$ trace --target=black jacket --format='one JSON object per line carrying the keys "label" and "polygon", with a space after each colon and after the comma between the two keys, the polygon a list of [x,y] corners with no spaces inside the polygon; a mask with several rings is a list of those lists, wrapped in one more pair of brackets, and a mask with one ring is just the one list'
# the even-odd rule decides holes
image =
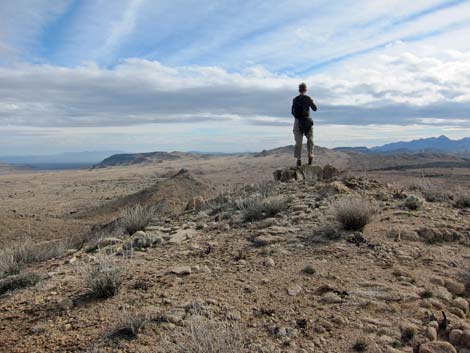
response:
{"label": "black jacket", "polygon": [[307,135],[310,131],[313,125],[313,121],[310,117],[310,109],[317,112],[317,107],[314,102],[312,98],[306,95],[301,94],[294,98],[291,110],[292,115],[297,119],[299,119],[299,127],[303,134]]}

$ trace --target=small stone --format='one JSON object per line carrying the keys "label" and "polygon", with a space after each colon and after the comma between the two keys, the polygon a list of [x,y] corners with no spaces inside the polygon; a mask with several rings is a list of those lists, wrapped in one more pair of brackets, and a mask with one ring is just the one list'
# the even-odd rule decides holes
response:
{"label": "small stone", "polygon": [[298,285],[294,285],[294,286],[288,288],[287,291],[290,296],[296,296],[301,293],[302,289],[303,288]]}
{"label": "small stone", "polygon": [[173,274],[180,275],[189,275],[193,272],[192,271],[190,266],[175,266],[177,267],[173,267],[169,272]]}
{"label": "small stone", "polygon": [[470,348],[470,330],[464,330],[460,339],[460,343],[463,347]]}
{"label": "small stone", "polygon": [[460,309],[456,307],[451,307],[450,309],[449,307],[449,312],[450,312],[455,315],[459,317],[460,318],[465,318],[466,316],[466,314]]}
{"label": "small stone", "polygon": [[457,353],[457,351],[450,343],[446,342],[439,341],[435,341],[433,342],[429,342],[424,344],[420,346],[419,351],[419,353]]}
{"label": "small stone", "polygon": [[[121,243],[122,243],[122,239],[117,238],[113,237],[107,237],[105,238],[101,238],[97,243],[97,247],[99,248],[103,248],[110,245],[115,245]],[[146,234],[143,232],[142,232],[142,233]]]}
{"label": "small stone", "polygon": [[270,257],[267,258],[263,260],[263,265],[267,267],[274,267],[275,265],[275,264],[274,260]]}
{"label": "small stone", "polygon": [[455,299],[454,299],[453,303],[452,303],[454,307],[456,307],[460,309],[465,313],[468,313],[469,311],[469,304],[467,300],[463,298],[459,297]]}
{"label": "small stone", "polygon": [[280,242],[282,238],[269,235],[265,234],[267,235],[260,235],[253,239],[253,241],[254,245],[259,246],[265,246]]}
{"label": "small stone", "polygon": [[236,310],[232,310],[232,311],[227,312],[226,317],[228,320],[239,321],[241,320],[241,315],[240,311]]}
{"label": "small stone", "polygon": [[465,290],[465,285],[459,282],[452,280],[449,279],[445,281],[445,286],[449,291],[451,293],[454,295],[458,295],[462,294]]}
{"label": "small stone", "polygon": [[182,322],[186,314],[186,312],[184,309],[178,308],[174,308],[176,309],[173,309],[168,313],[163,316],[164,319],[171,323],[176,324]]}
{"label": "small stone", "polygon": [[437,340],[437,332],[436,328],[428,326],[426,330],[426,337],[431,341],[433,341]]}
{"label": "small stone", "polygon": [[328,304],[333,304],[342,303],[343,301],[343,299],[339,296],[336,294],[332,292],[327,292],[321,297],[321,301]]}
{"label": "small stone", "polygon": [[460,345],[460,342],[463,332],[462,330],[455,329],[451,331],[449,335],[449,342],[452,344],[457,346]]}
{"label": "small stone", "polygon": [[62,300],[58,303],[59,310],[71,310],[74,306],[74,302],[70,298],[66,298]]}

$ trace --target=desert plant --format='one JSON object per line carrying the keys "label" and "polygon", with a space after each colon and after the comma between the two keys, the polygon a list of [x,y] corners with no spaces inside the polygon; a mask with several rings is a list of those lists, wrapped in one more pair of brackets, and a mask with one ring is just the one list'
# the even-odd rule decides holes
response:
{"label": "desert plant", "polygon": [[39,282],[40,278],[38,274],[34,273],[22,273],[24,274],[14,275],[0,280],[0,295],[1,295],[9,291],[11,291],[32,286]]}
{"label": "desert plant", "polygon": [[454,206],[461,209],[467,208],[470,208],[470,194],[463,194],[465,195],[460,195],[456,200]]}
{"label": "desert plant", "polygon": [[306,265],[303,270],[303,273],[308,275],[312,275],[316,273],[316,272],[315,268],[311,265]]}
{"label": "desert plant", "polygon": [[225,321],[213,321],[202,316],[196,315],[189,320],[188,331],[183,339],[180,346],[180,353],[238,353],[242,351],[241,334],[238,327]]}
{"label": "desert plant", "polygon": [[122,213],[121,222],[126,232],[131,235],[137,231],[144,230],[150,223],[154,215],[155,211],[153,207],[145,207],[139,204],[135,206],[126,208]]}
{"label": "desert plant", "polygon": [[415,327],[409,325],[405,325],[407,326],[402,327],[401,332],[401,336],[402,342],[407,343],[413,340],[416,335],[417,332]]}
{"label": "desert plant", "polygon": [[131,340],[137,338],[138,334],[142,331],[148,321],[148,316],[140,311],[134,310],[129,310],[125,308],[118,312],[116,316],[117,320],[114,328],[108,333],[107,338],[112,339],[124,339]]}
{"label": "desert plant", "polygon": [[84,278],[86,287],[90,290],[91,295],[97,298],[107,298],[117,294],[123,282],[124,276],[124,268],[118,264],[115,258],[111,255],[99,253],[96,257],[96,261],[83,267],[81,270]]}
{"label": "desert plant", "polygon": [[432,291],[428,290],[424,290],[424,291],[420,293],[420,297],[423,299],[425,299],[432,298],[433,296],[433,295]]}
{"label": "desert plant", "polygon": [[366,198],[357,196],[338,199],[333,205],[334,214],[337,220],[345,230],[361,230],[369,223],[376,212],[376,208]]}
{"label": "desert plant", "polygon": [[31,238],[27,237],[19,241],[16,242],[7,248],[0,250],[0,278],[13,274],[19,273],[25,265],[42,262],[53,258],[57,258],[63,256],[67,248],[68,244],[67,240],[59,240],[46,242],[37,244]]}
{"label": "desert plant", "polygon": [[410,195],[408,196],[407,196],[404,202],[403,207],[409,210],[416,210],[420,209],[423,203],[421,199],[418,197],[414,195]]}
{"label": "desert plant", "polygon": [[366,352],[368,348],[368,344],[366,340],[363,338],[358,338],[353,346],[353,349],[358,352]]}
{"label": "desert plant", "polygon": [[247,222],[251,222],[274,216],[283,210],[287,209],[289,201],[284,197],[280,196],[273,196],[265,198],[261,197],[253,197],[241,199],[237,200],[237,205],[238,209],[242,210],[242,215],[243,221]]}

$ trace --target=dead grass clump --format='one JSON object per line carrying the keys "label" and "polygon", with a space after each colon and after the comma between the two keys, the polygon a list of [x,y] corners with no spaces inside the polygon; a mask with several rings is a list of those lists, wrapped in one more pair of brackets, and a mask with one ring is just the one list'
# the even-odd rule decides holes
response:
{"label": "dead grass clump", "polygon": [[151,207],[144,207],[139,204],[137,206],[131,207],[126,208],[122,213],[121,222],[126,232],[131,235],[137,231],[144,230],[150,223],[154,215],[155,210]]}
{"label": "dead grass clump", "polygon": [[470,208],[470,194],[465,194],[467,195],[461,195],[458,197],[457,198],[454,205],[455,205],[455,207],[462,209]]}
{"label": "dead grass clump", "polygon": [[118,340],[121,339],[132,340],[137,338],[138,334],[143,330],[145,326],[148,321],[148,316],[141,312],[134,310],[123,309],[123,310],[117,313],[117,321],[115,326],[107,336],[108,339]]}
{"label": "dead grass clump", "polygon": [[24,273],[22,274],[10,276],[0,280],[0,295],[1,295],[7,292],[32,286],[39,282],[40,278],[39,274],[33,273]]}
{"label": "dead grass clump", "polygon": [[96,258],[96,262],[83,267],[81,271],[84,277],[86,287],[90,290],[90,294],[94,297],[99,298],[106,298],[111,297],[117,294],[124,280],[124,268],[118,264],[116,260],[113,256],[99,253]]}
{"label": "dead grass clump", "polygon": [[238,327],[227,322],[213,321],[202,316],[196,315],[189,320],[188,330],[180,343],[177,351],[183,353],[237,353],[242,352],[241,334]]}
{"label": "dead grass clump", "polygon": [[274,216],[288,207],[288,201],[285,197],[279,196],[272,196],[267,198],[259,197],[251,197],[237,200],[237,206],[242,212],[242,218],[244,222],[250,222],[257,221]]}
{"label": "dead grass clump", "polygon": [[353,230],[358,231],[363,229],[372,219],[377,209],[372,205],[370,201],[363,197],[348,197],[340,199],[333,204],[333,210],[337,220],[345,230]]}
{"label": "dead grass clump", "polygon": [[28,237],[11,245],[10,247],[0,250],[0,278],[10,275],[19,273],[25,265],[42,262],[54,258],[59,258],[64,255],[68,247],[68,242],[64,240],[53,241],[36,244],[32,239]]}

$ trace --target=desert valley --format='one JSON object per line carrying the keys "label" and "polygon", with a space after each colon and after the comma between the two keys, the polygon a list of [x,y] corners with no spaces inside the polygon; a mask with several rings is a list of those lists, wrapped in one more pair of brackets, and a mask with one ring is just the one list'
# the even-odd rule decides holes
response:
{"label": "desert valley", "polygon": [[113,156],[86,170],[40,171],[8,165],[0,166],[0,217],[2,247],[0,251],[0,352],[7,352],[317,352],[422,352],[470,352],[469,296],[470,292],[470,167],[465,157],[432,152],[377,154],[346,150],[316,149],[315,166],[292,167],[292,146],[248,154],[214,155],[191,153],[156,153]]}

